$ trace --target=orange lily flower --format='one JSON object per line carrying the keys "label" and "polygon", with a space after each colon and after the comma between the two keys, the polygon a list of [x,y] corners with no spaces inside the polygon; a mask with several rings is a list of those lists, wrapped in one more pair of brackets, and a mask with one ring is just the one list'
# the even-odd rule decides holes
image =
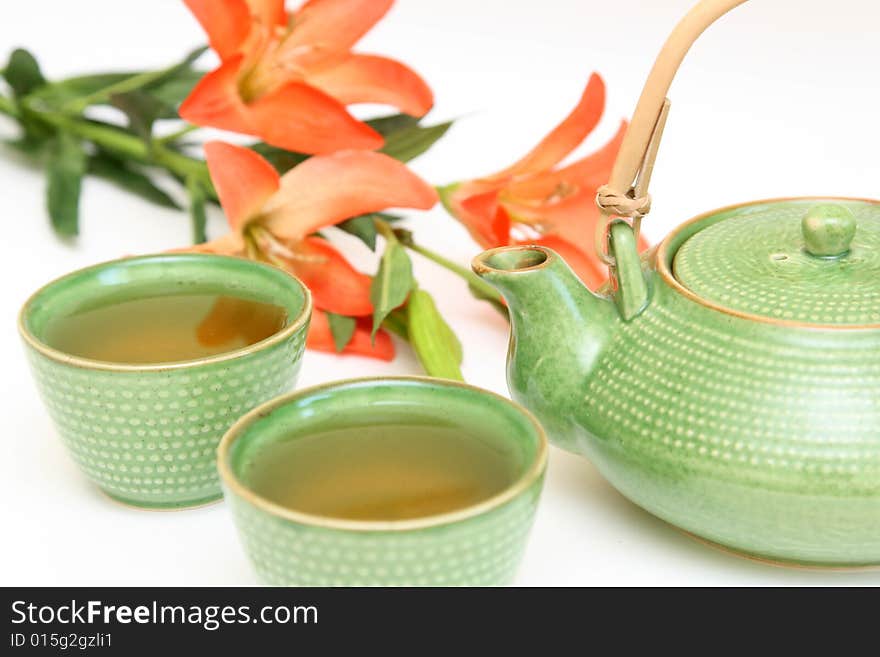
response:
{"label": "orange lily flower", "polygon": [[336,352],[325,312],[360,318],[353,338],[344,351],[390,360],[394,355],[393,343],[387,334],[381,331],[373,345],[370,339],[370,277],[358,271],[325,239],[315,235],[316,231],[361,214],[380,211],[393,207],[428,209],[437,202],[436,191],[398,161],[384,154],[366,151],[342,151],[333,154],[311,157],[281,176],[264,158],[248,148],[216,141],[205,144],[206,160],[212,179],[232,232],[216,240],[195,246],[189,250],[247,257],[271,262],[295,274],[313,293],[314,311],[306,346],[325,351]]}
{"label": "orange lily flower", "polygon": [[433,93],[421,77],[405,65],[390,58],[350,52],[352,47],[390,8],[394,0],[308,0],[297,11],[287,14],[283,0],[184,0],[208,35],[210,45],[220,58],[221,66],[203,77],[180,107],[180,117],[192,123],[255,136],[277,147],[312,154],[327,153],[342,149],[376,149],[383,145],[383,137],[365,123],[354,118],[345,107],[355,103],[385,103],[413,116],[423,116],[433,105]]}
{"label": "orange lily flower", "polygon": [[[510,167],[486,177],[451,185],[441,190],[441,198],[447,210],[467,228],[475,240],[484,248],[515,244],[533,244],[544,245],[557,251],[589,287],[596,289],[607,277],[606,267],[595,254],[594,239],[596,224],[601,216],[594,202],[598,187],[607,182],[626,129],[624,121],[615,137],[599,151],[573,163],[560,167],[556,166],[593,131],[601,119],[605,104],[605,86],[601,78],[594,73],[575,109],[526,156]],[[647,243],[642,239],[641,248],[647,248]]]}

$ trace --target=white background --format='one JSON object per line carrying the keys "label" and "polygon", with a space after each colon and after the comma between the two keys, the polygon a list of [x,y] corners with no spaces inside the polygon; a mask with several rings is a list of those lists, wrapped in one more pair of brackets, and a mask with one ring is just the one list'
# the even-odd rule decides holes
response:
{"label": "white background", "polygon": [[[44,210],[42,173],[9,150],[0,150],[0,281],[0,419],[0,584],[188,585],[256,583],[224,505],[174,513],[139,512],[112,503],[83,478],[65,452],[38,399],[15,330],[15,315],[22,302],[36,287],[72,269],[125,254],[155,251],[186,244],[190,228],[186,214],[159,209],[93,179],[86,182],[82,207],[82,236],[74,243],[61,243],[50,231]],[[655,209],[644,230],[655,241],[679,223],[704,210],[750,199],[792,195],[880,196],[878,54],[877,33],[880,9],[874,0],[754,0],[717,25],[695,47],[672,91],[673,110],[653,186]],[[402,0],[361,44],[359,49],[396,56],[420,71],[436,91],[435,119],[462,118],[444,139],[413,167],[435,185],[491,172],[521,156],[575,104],[591,70],[603,73],[611,93],[605,122],[586,148],[601,145],[632,110],[652,60],[672,26],[694,0]],[[695,542],[621,498],[586,460],[553,449],[544,497],[517,582],[522,585],[725,584],[880,584],[880,573],[831,573],[777,568],[736,558]],[[204,39],[196,23],[177,0],[4,2],[0,31],[0,57],[19,44],[34,50],[50,77],[100,70],[164,66]],[[469,382],[503,393],[507,326],[491,308],[472,300],[459,280],[425,261],[416,261],[418,279],[431,291],[465,344],[464,372]],[[420,371],[404,345],[394,364],[307,352],[300,385],[353,376]],[[410,223],[420,240],[464,264],[479,251],[463,230],[440,209],[413,215]],[[357,261],[372,266],[356,243],[346,245]],[[225,230],[219,212],[210,225],[215,236]],[[0,121],[0,134],[11,136],[13,127]]]}

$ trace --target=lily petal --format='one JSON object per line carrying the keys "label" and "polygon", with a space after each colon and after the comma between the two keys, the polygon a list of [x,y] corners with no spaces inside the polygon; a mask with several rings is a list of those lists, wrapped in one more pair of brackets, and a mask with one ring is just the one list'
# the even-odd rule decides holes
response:
{"label": "lily petal", "polygon": [[293,50],[309,50],[314,53],[313,64],[317,63],[325,52],[329,56],[336,52],[348,50],[384,16],[393,4],[393,0],[309,0],[295,12],[293,19],[293,30],[284,47]]}
{"label": "lily petal", "polygon": [[[375,343],[371,338],[371,318],[362,318],[357,321],[356,328],[351,340],[341,353],[371,357],[386,361],[393,360],[395,353],[394,345],[389,334],[381,329],[375,334]],[[327,317],[324,311],[314,308],[306,341],[307,348],[315,350],[332,353],[337,353]]]}
{"label": "lily petal", "polygon": [[374,103],[390,105],[409,115],[421,116],[427,113],[433,105],[433,93],[425,81],[409,67],[395,60],[379,56],[371,55],[350,54],[338,64],[308,77],[308,81],[345,105],[356,103]]}
{"label": "lily petal", "polygon": [[566,187],[586,187],[594,191],[608,180],[628,126],[627,122],[623,121],[615,137],[599,150],[592,154],[555,171],[544,172],[515,181],[506,187],[503,194],[505,198],[520,199],[547,199]]}
{"label": "lily petal", "polygon": [[[246,0],[246,3],[252,16],[256,17],[262,24],[269,27],[273,27],[286,24],[287,20],[287,14],[285,8],[285,0]],[[201,0],[204,2],[209,2],[212,0]]]}
{"label": "lily petal", "polygon": [[508,244],[510,240],[510,221],[507,214],[498,203],[498,191],[491,188],[484,192],[478,183],[462,183],[450,194],[448,205],[453,214],[467,229],[476,242],[484,248],[489,248]]}
{"label": "lily petal", "polygon": [[529,225],[541,234],[561,237],[586,254],[592,253],[596,223],[601,215],[595,204],[595,191],[578,189],[574,194],[548,203],[503,201],[503,206],[507,211],[513,223]]}
{"label": "lily petal", "polygon": [[237,85],[237,79],[243,60],[243,55],[237,55],[228,59],[217,69],[207,74],[200,80],[180,106],[179,111],[181,118],[196,125],[212,127],[247,134],[253,134],[246,107],[240,98]]}
{"label": "lily petal", "polygon": [[256,216],[267,200],[271,196],[280,188],[280,176],[272,165],[253,150],[219,141],[205,143],[205,154],[211,178],[231,228],[235,232],[239,232],[248,221]]}
{"label": "lily petal", "polygon": [[315,307],[325,311],[348,316],[367,316],[372,314],[373,308],[370,299],[371,278],[355,269],[341,253],[324,239],[316,237],[308,237],[290,246],[295,258],[282,258],[289,270],[303,282],[312,292]]}
{"label": "lily petal", "polygon": [[597,126],[604,111],[606,95],[605,84],[599,75],[593,73],[578,104],[570,114],[531,151],[523,158],[510,167],[491,176],[491,178],[502,178],[547,170],[554,166],[577,147]]}
{"label": "lily petal", "polygon": [[251,14],[247,3],[243,0],[183,0],[207,34],[210,46],[223,61],[236,54],[238,50],[248,36],[251,26]]}
{"label": "lily petal", "polygon": [[260,97],[247,106],[249,122],[253,125],[262,139],[275,146],[290,150],[312,154],[328,153],[347,148],[371,150],[381,147],[384,141],[381,135],[366,124],[351,116],[343,104],[320,90],[302,82],[290,82],[279,89]]}
{"label": "lily petal", "polygon": [[280,189],[263,207],[263,225],[278,237],[297,240],[322,228],[361,214],[379,211],[394,207],[428,209],[437,202],[437,192],[400,162],[384,154],[367,151],[342,151],[337,153],[309,158],[282,176]]}

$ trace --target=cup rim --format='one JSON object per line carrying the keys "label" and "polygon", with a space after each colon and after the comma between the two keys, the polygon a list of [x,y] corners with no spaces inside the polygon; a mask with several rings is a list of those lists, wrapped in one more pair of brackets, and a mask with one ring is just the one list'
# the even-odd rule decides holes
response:
{"label": "cup rim", "polygon": [[[72,271],[47,282],[30,295],[20,309],[17,322],[19,333],[29,346],[46,357],[63,364],[85,369],[124,372],[160,372],[231,361],[260,351],[283,341],[300,331],[308,323],[312,310],[312,296],[309,289],[296,277],[282,269],[270,265],[232,256],[200,253],[157,253],[118,258],[98,263]],[[299,287],[303,294],[302,308],[293,320],[281,330],[258,342],[241,348],[206,357],[186,360],[155,363],[129,363],[106,361],[77,356],[51,347],[32,333],[27,326],[27,316],[34,301],[49,288],[68,279],[96,270],[132,261],[159,259],[178,259],[234,261],[238,264],[266,269],[273,273],[278,273],[291,280]]]}
{"label": "cup rim", "polygon": [[[274,516],[303,525],[328,529],[359,532],[394,532],[424,529],[447,525],[474,518],[501,506],[519,496],[544,474],[548,462],[549,443],[544,429],[532,413],[521,405],[492,391],[455,380],[410,375],[404,376],[357,377],[322,383],[285,394],[263,403],[239,418],[222,437],[217,449],[217,468],[222,482],[226,488],[250,504]],[[501,491],[490,497],[468,506],[439,514],[400,520],[352,520],[309,513],[288,508],[273,502],[253,491],[234,473],[228,459],[232,445],[252,423],[276,409],[297,398],[311,396],[326,390],[362,384],[379,384],[384,382],[427,384],[461,388],[490,398],[513,409],[525,418],[535,430],[538,442],[534,458],[517,479]]]}

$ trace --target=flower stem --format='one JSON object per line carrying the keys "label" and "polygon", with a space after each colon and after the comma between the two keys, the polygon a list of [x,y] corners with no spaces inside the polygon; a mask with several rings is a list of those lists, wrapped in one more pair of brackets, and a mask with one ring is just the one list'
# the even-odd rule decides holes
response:
{"label": "flower stem", "polygon": [[[202,161],[188,156],[174,150],[159,142],[150,143],[117,127],[104,123],[76,117],[53,111],[42,111],[38,108],[27,107],[37,118],[53,127],[70,133],[88,141],[121,157],[135,160],[145,164],[163,167],[180,179],[192,178],[203,186],[207,195],[215,201],[216,196],[206,164]],[[1,102],[0,111],[6,112]]]}
{"label": "flower stem", "polygon": [[479,292],[482,297],[495,302],[499,304],[503,304],[502,296],[490,285],[471,271],[437,253],[415,243],[410,239],[400,240],[403,245],[426,258],[457,275],[466,281],[470,287]]}
{"label": "flower stem", "polygon": [[202,128],[196,125],[189,124],[184,127],[165,136],[155,139],[155,141],[161,144],[166,144],[177,140],[184,136]]}
{"label": "flower stem", "polygon": [[167,147],[163,144],[154,142],[148,150],[151,152],[153,161],[179,176],[194,178],[201,184],[211,199],[218,200],[206,163],[199,159],[193,158]]}

